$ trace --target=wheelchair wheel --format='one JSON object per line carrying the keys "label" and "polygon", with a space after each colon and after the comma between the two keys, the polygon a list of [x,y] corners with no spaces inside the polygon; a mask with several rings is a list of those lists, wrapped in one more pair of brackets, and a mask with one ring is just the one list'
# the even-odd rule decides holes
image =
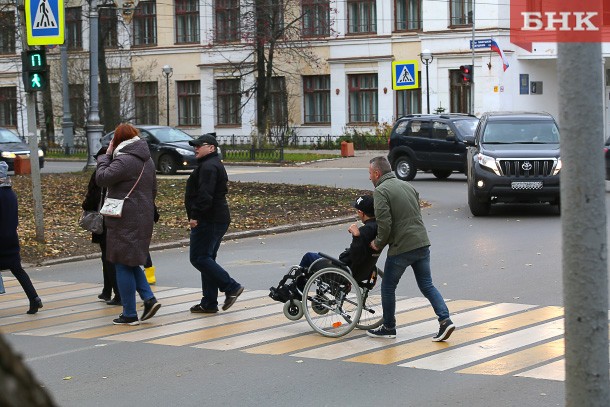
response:
{"label": "wheelchair wheel", "polygon": [[381,279],[383,276],[383,271],[377,268],[376,275],[371,278],[364,288],[360,288],[362,293],[363,307],[360,318],[356,327],[363,330],[373,329],[379,327],[383,322],[383,313],[381,301]]}
{"label": "wheelchair wheel", "polygon": [[283,311],[284,315],[290,320],[295,321],[299,319],[303,316],[303,306],[301,301],[295,300],[289,300],[284,304]]}
{"label": "wheelchair wheel", "polygon": [[356,281],[348,272],[335,268],[325,268],[314,273],[308,280],[304,288],[303,303],[305,316],[312,329],[326,337],[340,337],[353,330],[360,317],[362,309],[362,298]]}

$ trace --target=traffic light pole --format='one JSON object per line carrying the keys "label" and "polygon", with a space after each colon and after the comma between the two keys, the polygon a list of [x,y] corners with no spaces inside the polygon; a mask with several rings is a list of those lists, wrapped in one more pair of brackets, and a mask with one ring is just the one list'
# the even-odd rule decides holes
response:
{"label": "traffic light pole", "polygon": [[[35,111],[36,97],[36,92],[26,92],[27,129],[28,139],[30,150],[30,164],[31,170],[32,192],[34,203],[34,213],[35,229],[36,233],[35,240],[39,242],[44,242],[44,224],[40,172],[38,152],[37,124]],[[22,48],[24,51],[28,49],[26,38],[25,26],[20,25],[22,44]],[[21,21],[25,22],[24,9],[24,5],[23,0],[18,0],[18,8],[20,15]]]}

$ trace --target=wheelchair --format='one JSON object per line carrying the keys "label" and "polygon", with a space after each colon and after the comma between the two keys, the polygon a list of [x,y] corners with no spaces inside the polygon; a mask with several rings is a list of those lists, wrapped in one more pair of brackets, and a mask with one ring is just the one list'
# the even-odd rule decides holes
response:
{"label": "wheelchair", "polygon": [[379,279],[383,278],[383,272],[373,264],[370,274],[363,281],[357,281],[349,267],[339,260],[323,253],[317,253],[322,257],[314,262],[306,269],[299,266],[292,266],[287,274],[282,278],[277,287],[271,287],[269,296],[277,301],[285,303],[283,310],[285,316],[291,320],[298,320],[304,315],[310,326],[317,332],[326,337],[340,337],[349,333],[355,328],[366,330],[375,328],[381,325],[383,321]]}

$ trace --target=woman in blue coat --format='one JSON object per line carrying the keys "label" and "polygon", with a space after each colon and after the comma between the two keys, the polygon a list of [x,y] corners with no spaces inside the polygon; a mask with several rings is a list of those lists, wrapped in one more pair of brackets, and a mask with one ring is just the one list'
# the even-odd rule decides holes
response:
{"label": "woman in blue coat", "polygon": [[18,204],[17,197],[12,188],[11,182],[8,176],[8,166],[5,161],[0,161],[0,266],[0,270],[4,270],[9,269],[20,283],[30,302],[30,307],[27,314],[35,314],[43,305],[28,275],[21,265],[20,248],[17,231],[18,221]]}

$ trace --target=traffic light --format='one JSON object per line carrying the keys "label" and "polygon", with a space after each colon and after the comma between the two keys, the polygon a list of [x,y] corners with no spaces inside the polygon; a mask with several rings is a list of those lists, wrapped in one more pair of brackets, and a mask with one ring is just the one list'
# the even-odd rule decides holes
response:
{"label": "traffic light", "polygon": [[461,79],[461,83],[464,84],[471,84],[473,80],[473,65],[462,65],[461,67],[460,65]]}
{"label": "traffic light", "polygon": [[48,80],[48,69],[46,61],[46,53],[44,49],[39,50],[28,50],[22,52],[22,71],[24,87],[27,92],[35,92],[44,90],[46,88]]}

